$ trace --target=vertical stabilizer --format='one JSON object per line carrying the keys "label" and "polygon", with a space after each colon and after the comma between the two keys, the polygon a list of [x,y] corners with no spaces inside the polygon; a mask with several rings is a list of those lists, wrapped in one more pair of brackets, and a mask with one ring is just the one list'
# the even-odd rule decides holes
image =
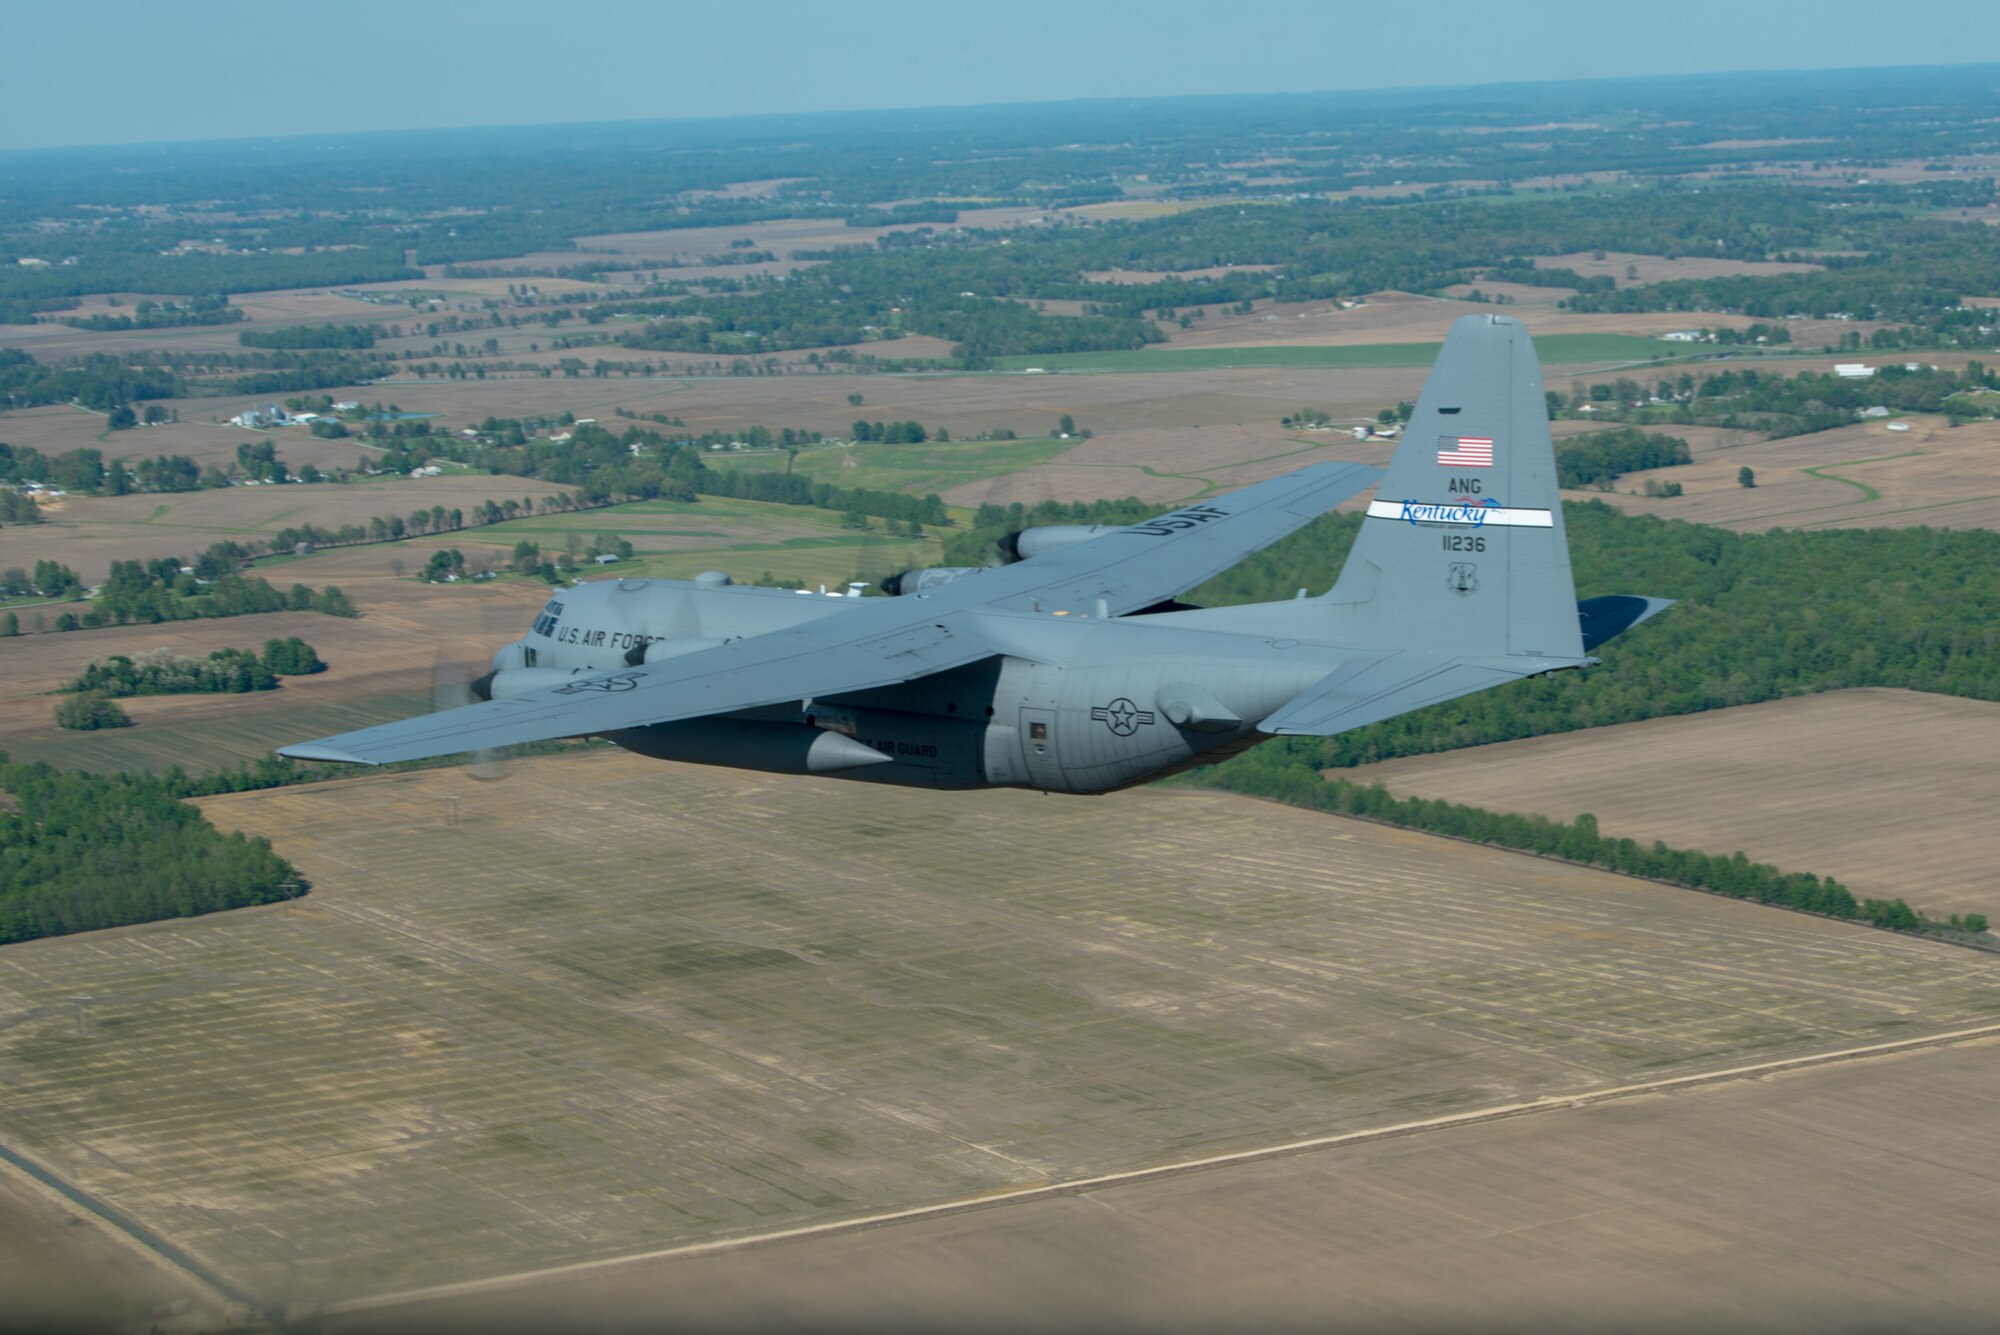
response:
{"label": "vertical stabilizer", "polygon": [[1507,316],[1474,315],[1455,321],[1336,585],[1318,601],[1337,617],[1343,638],[1374,646],[1433,651],[1460,657],[1581,657],[1582,645],[1542,379],[1537,357],[1525,325]]}

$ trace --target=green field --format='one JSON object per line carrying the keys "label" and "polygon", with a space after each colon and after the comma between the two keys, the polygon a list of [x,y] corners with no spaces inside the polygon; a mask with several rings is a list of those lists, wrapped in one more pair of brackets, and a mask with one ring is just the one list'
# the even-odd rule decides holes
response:
{"label": "green field", "polygon": [[278,746],[308,738],[375,725],[431,711],[436,706],[428,690],[376,693],[334,703],[233,710],[221,716],[169,721],[93,732],[9,739],[6,750],[16,762],[46,761],[61,768],[108,773],[124,771],[159,773],[176,765],[195,775],[262,758]]}
{"label": "green field", "polygon": [[[959,441],[910,444],[874,443],[817,447],[799,452],[792,470],[837,487],[898,491],[920,496],[996,477],[1045,463],[1073,447],[1077,442],[1043,437],[1001,441]],[[739,455],[726,455],[708,462],[713,471],[768,472],[783,466],[783,451],[761,451]]]}
{"label": "green field", "polygon": [[[936,564],[941,550],[937,536],[914,540],[888,537],[883,519],[870,517],[867,531],[844,528],[842,514],[818,508],[706,496],[697,502],[645,501],[580,512],[542,515],[464,531],[469,539],[506,546],[523,539],[536,541],[550,557],[562,551],[573,534],[588,542],[599,534],[616,534],[634,543],[635,557],[607,568],[588,565],[578,572],[584,579],[607,576],[685,578],[716,568],[747,584],[766,574],[778,580],[835,585],[856,576],[875,578],[916,565]],[[885,446],[864,448],[923,450],[924,446]],[[452,546],[450,539],[432,545]]]}
{"label": "green field", "polygon": [[[1034,368],[1065,371],[1142,372],[1251,367],[1341,369],[1429,366],[1442,348],[1440,342],[1322,347],[1290,346],[1173,349],[1164,348],[996,358],[1002,370],[1019,371]],[[1547,335],[1533,341],[1544,363],[1642,361],[1685,354],[1686,345],[1635,336],[1604,334]]]}

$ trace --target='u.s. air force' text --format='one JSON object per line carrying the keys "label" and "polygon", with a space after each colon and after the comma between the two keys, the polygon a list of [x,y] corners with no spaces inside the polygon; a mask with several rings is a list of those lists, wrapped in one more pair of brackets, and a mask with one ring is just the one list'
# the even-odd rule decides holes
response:
{"label": "'u.s. air force' text", "polygon": [[635,632],[611,631],[575,625],[554,627],[548,636],[556,643],[598,648],[603,647],[629,649],[646,645],[666,637]]}

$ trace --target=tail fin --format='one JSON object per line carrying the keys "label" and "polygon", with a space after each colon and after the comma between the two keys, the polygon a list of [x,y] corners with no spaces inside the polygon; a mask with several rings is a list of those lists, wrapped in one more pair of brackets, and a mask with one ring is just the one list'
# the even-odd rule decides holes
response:
{"label": "tail fin", "polygon": [[1339,617],[1344,637],[1365,645],[1439,652],[1462,658],[1526,655],[1577,659],[1583,650],[1542,380],[1535,350],[1523,323],[1505,316],[1474,315],[1455,321],[1336,585],[1319,600]]}

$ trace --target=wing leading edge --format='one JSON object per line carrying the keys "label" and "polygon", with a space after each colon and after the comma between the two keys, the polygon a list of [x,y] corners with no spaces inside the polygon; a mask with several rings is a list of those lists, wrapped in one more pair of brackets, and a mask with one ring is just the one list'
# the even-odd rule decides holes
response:
{"label": "wing leading edge", "polygon": [[579,676],[561,685],[285,747],[278,754],[300,759],[381,764],[566,737],[579,737],[894,685],[993,656],[997,651],[980,632],[974,612],[989,608],[1006,611],[1122,615],[1173,597],[1294,531],[1379,479],[1380,471],[1363,465],[1330,463],[1311,466],[1045,556],[954,582],[929,593],[866,601],[835,616],[640,667]]}

